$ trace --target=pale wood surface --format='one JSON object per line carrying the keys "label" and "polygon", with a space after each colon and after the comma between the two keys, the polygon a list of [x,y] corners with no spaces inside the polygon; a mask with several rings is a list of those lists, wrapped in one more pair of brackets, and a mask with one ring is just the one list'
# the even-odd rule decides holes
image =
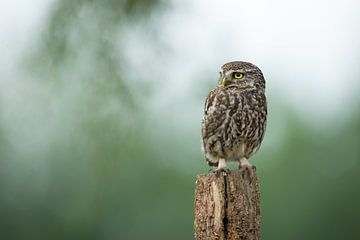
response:
{"label": "pale wood surface", "polygon": [[225,240],[233,240],[237,239],[248,240],[260,240],[260,203],[259,180],[256,175],[256,171],[252,170],[253,179],[250,179],[248,174],[235,170],[225,176],[217,176],[213,173],[198,175],[196,179],[195,200],[195,209],[194,234],[196,240],[210,240],[214,239]]}

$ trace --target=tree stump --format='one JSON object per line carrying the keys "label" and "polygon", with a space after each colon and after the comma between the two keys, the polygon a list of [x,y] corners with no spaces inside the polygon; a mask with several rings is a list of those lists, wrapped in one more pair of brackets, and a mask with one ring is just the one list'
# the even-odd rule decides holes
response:
{"label": "tree stump", "polygon": [[225,176],[217,176],[213,173],[198,175],[196,179],[195,200],[195,209],[194,234],[196,240],[233,240],[237,239],[246,240],[260,240],[260,200],[259,181],[255,169],[251,172],[254,178],[250,179],[248,174],[237,170],[230,173]]}

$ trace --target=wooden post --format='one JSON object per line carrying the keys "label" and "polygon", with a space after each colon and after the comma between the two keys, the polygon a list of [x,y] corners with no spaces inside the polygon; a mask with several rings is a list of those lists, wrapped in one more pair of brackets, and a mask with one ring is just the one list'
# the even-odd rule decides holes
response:
{"label": "wooden post", "polygon": [[195,200],[195,209],[194,234],[196,240],[233,240],[237,239],[246,240],[260,240],[260,203],[259,181],[255,170],[252,170],[253,176],[252,180],[245,174],[239,170],[233,171],[225,176],[217,176],[213,173],[198,175],[196,179]]}

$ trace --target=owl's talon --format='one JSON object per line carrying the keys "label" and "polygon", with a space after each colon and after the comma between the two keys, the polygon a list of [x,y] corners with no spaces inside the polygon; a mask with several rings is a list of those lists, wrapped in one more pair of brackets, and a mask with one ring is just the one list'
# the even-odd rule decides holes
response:
{"label": "owl's talon", "polygon": [[216,176],[221,176],[219,175],[225,176],[230,173],[230,171],[227,167],[226,162],[224,158],[220,158],[218,162],[217,168],[212,172],[214,172]]}
{"label": "owl's talon", "polygon": [[221,168],[213,170],[213,172],[217,177],[222,176],[226,176],[231,173],[230,168],[229,170],[226,166],[225,168]]}

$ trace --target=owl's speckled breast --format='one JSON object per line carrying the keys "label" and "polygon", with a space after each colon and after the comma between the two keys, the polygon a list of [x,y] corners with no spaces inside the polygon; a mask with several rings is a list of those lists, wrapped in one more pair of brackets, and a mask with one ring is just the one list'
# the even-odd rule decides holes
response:
{"label": "owl's speckled breast", "polygon": [[265,131],[267,110],[266,109],[266,99],[264,94],[254,89],[250,90],[240,89],[236,87],[223,89],[218,87],[210,93],[206,102],[204,115],[202,125],[202,135],[203,139],[202,144],[203,151],[206,157],[212,162],[217,162],[221,157],[228,161],[239,161],[244,157],[248,158],[256,152],[259,148]]}

